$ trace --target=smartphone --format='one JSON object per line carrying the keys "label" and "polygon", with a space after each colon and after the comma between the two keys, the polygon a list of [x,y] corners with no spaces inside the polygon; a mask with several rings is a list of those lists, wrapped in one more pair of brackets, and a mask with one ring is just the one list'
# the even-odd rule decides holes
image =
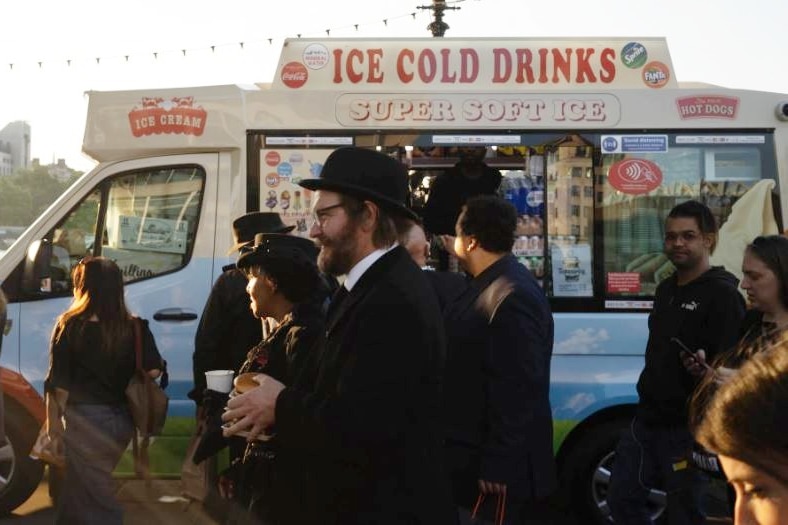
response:
{"label": "smartphone", "polygon": [[686,352],[691,355],[694,355],[696,351],[689,348],[679,339],[676,337],[671,337],[670,341],[678,346],[682,351]]}

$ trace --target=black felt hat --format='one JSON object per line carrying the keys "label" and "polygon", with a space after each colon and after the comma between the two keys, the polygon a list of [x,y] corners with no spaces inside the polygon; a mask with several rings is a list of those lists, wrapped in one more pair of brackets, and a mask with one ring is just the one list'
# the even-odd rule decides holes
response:
{"label": "black felt hat", "polygon": [[409,192],[407,174],[402,164],[388,156],[371,150],[355,147],[344,147],[334,151],[328,156],[320,174],[320,178],[303,180],[298,183],[308,190],[327,190],[349,195],[364,200],[369,200],[392,213],[418,220],[418,216],[407,207]]}
{"label": "black felt hat", "polygon": [[278,233],[260,233],[255,236],[254,243],[243,248],[237,262],[237,268],[244,268],[258,265],[264,268],[267,262],[274,260],[283,260],[296,266],[311,270],[317,271],[316,260],[320,249],[310,240],[296,236]]}
{"label": "black felt hat", "polygon": [[238,250],[243,246],[254,241],[256,233],[290,233],[296,226],[288,226],[283,223],[279,214],[274,212],[252,212],[236,218],[232,224],[234,240],[235,244],[229,249],[228,254]]}

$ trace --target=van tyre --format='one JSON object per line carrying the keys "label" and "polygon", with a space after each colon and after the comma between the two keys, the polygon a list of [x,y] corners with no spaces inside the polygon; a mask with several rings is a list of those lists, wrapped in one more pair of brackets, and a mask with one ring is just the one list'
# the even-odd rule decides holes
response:
{"label": "van tyre", "polygon": [[[616,447],[621,436],[631,423],[631,419],[620,419],[599,424],[585,430],[563,457],[560,466],[560,472],[562,483],[570,504],[579,519],[578,523],[600,525],[609,525],[613,523],[607,503],[607,494],[611,469]],[[656,522],[663,513],[665,506],[665,496],[663,491],[652,490],[650,501],[651,516]]]}
{"label": "van tyre", "polygon": [[36,489],[42,479],[44,466],[41,462],[30,458],[29,453],[37,436],[40,425],[33,417],[26,412],[15,402],[6,396],[5,401],[5,428],[7,441],[12,445],[12,457],[0,461],[0,511],[0,515],[7,515],[27,500]]}

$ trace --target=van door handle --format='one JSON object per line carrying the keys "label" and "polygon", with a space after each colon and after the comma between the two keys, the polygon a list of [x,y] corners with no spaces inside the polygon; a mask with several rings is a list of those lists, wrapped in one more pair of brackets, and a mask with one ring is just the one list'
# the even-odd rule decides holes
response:
{"label": "van door handle", "polygon": [[154,320],[159,321],[174,321],[178,322],[196,320],[198,317],[197,313],[185,311],[179,308],[167,308],[157,311],[153,316]]}

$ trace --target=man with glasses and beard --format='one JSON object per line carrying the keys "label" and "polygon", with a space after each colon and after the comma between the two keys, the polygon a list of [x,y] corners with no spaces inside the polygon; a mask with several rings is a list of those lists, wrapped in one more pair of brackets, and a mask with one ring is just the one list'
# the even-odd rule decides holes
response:
{"label": "man with glasses and beard", "polygon": [[311,524],[454,524],[456,519],[442,466],[440,433],[441,387],[445,348],[442,319],[434,292],[406,250],[397,244],[396,219],[417,217],[405,206],[408,191],[406,171],[397,160],[371,150],[349,147],[336,150],[327,159],[319,179],[301,180],[300,185],[315,192],[312,209],[314,222],[309,233],[321,247],[317,265],[323,273],[347,276],[328,309],[325,339],[310,355],[316,356],[310,370],[287,387],[267,376],[258,376],[259,387],[230,400],[224,421],[233,421],[226,434],[251,428],[252,437],[273,426],[282,446],[306,457],[305,486],[293,489],[303,491],[303,507],[309,510]]}
{"label": "man with glasses and beard", "polygon": [[709,258],[717,243],[717,227],[713,215],[704,204],[689,200],[671,209],[665,224],[664,251],[677,271],[658,285],[649,319],[649,337],[646,350],[645,365],[637,385],[639,400],[635,417],[622,436],[616,450],[608,495],[608,502],[614,522],[629,525],[652,525],[648,503],[649,487],[659,487],[667,492],[667,525],[704,524],[705,520],[700,502],[704,479],[687,461],[694,442],[688,426],[688,403],[699,380],[682,365],[682,358],[691,358],[683,348],[693,351],[704,349],[708,359],[736,345],[745,309],[744,300],[737,288],[738,280],[722,267],[711,267]]}

